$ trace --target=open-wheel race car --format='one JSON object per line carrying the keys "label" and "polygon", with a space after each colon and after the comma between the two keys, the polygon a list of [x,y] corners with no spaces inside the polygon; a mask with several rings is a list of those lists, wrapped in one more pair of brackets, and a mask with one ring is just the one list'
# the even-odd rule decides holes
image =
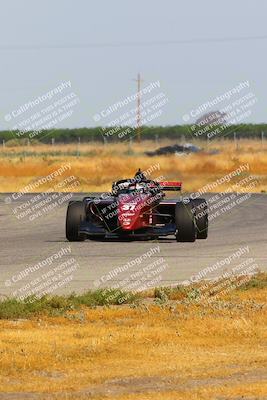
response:
{"label": "open-wheel race car", "polygon": [[165,191],[181,191],[182,182],[159,182],[147,179],[143,173],[139,170],[132,179],[125,179],[113,183],[111,193],[100,195],[96,197],[84,197],[82,201],[69,201],[66,218],[66,238],[70,241],[82,241],[89,238],[93,240],[113,238],[136,239],[141,238],[153,239],[163,236],[174,235],[178,242],[193,242],[197,239],[206,239],[208,235],[208,207],[205,199],[200,198],[194,199],[165,199]]}

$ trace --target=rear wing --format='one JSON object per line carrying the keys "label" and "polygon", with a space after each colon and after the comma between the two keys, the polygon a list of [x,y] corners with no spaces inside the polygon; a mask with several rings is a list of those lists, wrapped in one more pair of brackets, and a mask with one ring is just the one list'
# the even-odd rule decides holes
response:
{"label": "rear wing", "polygon": [[163,182],[158,182],[159,184],[160,189],[164,191],[181,191],[182,187],[182,182],[165,181]]}

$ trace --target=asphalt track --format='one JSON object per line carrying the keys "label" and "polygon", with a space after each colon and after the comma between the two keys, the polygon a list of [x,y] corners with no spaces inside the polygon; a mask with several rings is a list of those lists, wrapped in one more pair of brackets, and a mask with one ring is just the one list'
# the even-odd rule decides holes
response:
{"label": "asphalt track", "polygon": [[[124,287],[131,285],[133,290],[151,286],[172,285],[196,276],[201,270],[203,278],[211,278],[229,270],[250,258],[250,263],[262,270],[267,270],[267,196],[263,194],[254,194],[228,209],[214,208],[214,217],[210,224],[209,236],[207,240],[199,240],[194,243],[177,243],[174,238],[170,237],[154,241],[134,241],[130,242],[110,241],[103,242],[91,241],[76,243],[68,243],[65,238],[65,224],[66,200],[61,204],[55,199],[55,207],[30,221],[28,216],[19,219],[17,215],[25,203],[35,204],[35,195],[28,194],[17,200],[12,200],[12,194],[1,194],[0,199],[0,219],[1,223],[0,238],[0,294],[4,296],[9,295],[23,295],[39,285],[40,291],[47,287],[53,287],[53,293],[81,292],[89,288],[112,286]],[[214,203],[209,194],[210,206],[221,201],[230,195],[220,195]],[[50,259],[49,264],[47,259],[55,254],[61,254],[65,252],[60,259]],[[73,261],[65,267],[57,267],[71,259]],[[72,199],[78,199],[82,197],[76,194]],[[210,267],[209,271],[203,272],[206,267]],[[47,193],[43,198],[48,198]]]}

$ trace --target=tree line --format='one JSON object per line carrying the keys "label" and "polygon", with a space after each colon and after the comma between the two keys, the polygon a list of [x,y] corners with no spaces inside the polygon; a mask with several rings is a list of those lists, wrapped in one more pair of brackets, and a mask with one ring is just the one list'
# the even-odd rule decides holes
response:
{"label": "tree line", "polygon": [[[42,131],[38,133],[34,132],[27,132],[23,133],[15,131],[0,131],[0,140],[6,142],[10,140],[33,140],[45,143],[51,143],[52,140],[58,143],[69,143],[76,142],[87,143],[91,141],[97,141],[106,143],[114,141],[129,140],[137,141],[137,134],[136,130],[130,127],[116,127],[116,129],[96,127],[92,128],[78,128],[68,129],[64,128],[58,129],[54,129],[50,131]],[[177,125],[173,126],[158,126],[150,127],[144,126],[141,130],[141,136],[143,140],[159,140],[165,138],[177,140],[183,139],[188,142],[194,139],[198,138],[203,140],[207,140],[208,133],[205,132],[198,136],[193,132],[196,132],[193,125]],[[232,139],[246,138],[257,139],[267,138],[267,124],[241,124],[228,126],[219,133],[211,137],[210,140],[219,138]]]}

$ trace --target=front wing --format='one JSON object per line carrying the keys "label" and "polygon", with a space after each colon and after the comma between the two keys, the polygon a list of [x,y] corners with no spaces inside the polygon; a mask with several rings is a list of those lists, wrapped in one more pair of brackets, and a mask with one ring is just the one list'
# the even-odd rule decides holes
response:
{"label": "front wing", "polygon": [[173,223],[167,224],[163,226],[159,227],[149,227],[140,229],[133,231],[123,231],[119,229],[116,229],[112,231],[107,229],[103,226],[99,226],[95,224],[91,223],[87,221],[85,221],[80,224],[79,234],[84,234],[88,236],[102,237],[109,238],[132,237],[132,238],[136,237],[154,237],[163,236],[174,235],[176,231],[176,225]]}

